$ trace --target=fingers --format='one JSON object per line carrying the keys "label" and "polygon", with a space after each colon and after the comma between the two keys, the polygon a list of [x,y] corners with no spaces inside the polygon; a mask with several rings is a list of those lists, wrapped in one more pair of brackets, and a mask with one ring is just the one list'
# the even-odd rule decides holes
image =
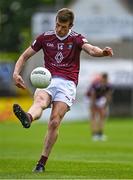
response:
{"label": "fingers", "polygon": [[109,56],[113,56],[113,52],[112,48],[108,47],[106,47],[107,52],[108,50]]}
{"label": "fingers", "polygon": [[18,88],[25,89],[26,89],[26,86],[23,84],[18,83],[16,84],[15,84]]}
{"label": "fingers", "polygon": [[108,47],[105,47],[103,50],[103,54],[104,56],[108,56],[112,57],[113,56],[113,52],[112,48]]}
{"label": "fingers", "polygon": [[15,85],[19,88],[26,89],[26,87],[24,81],[20,75],[18,75],[14,77]]}

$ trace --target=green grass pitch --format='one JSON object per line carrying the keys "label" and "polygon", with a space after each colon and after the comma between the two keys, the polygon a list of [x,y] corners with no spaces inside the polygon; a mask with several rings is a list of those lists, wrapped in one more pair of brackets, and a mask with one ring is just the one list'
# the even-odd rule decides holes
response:
{"label": "green grass pitch", "polygon": [[132,179],[133,177],[133,120],[128,118],[121,119],[115,118],[117,119],[109,119],[106,123],[105,132],[109,139],[105,142],[93,142],[91,139],[89,125],[88,121],[80,122],[82,121],[68,122],[64,122],[61,126],[58,140],[53,149],[50,156],[46,168],[46,172],[39,174],[33,173],[32,171],[41,153],[43,142],[44,134],[47,128],[47,124],[43,123],[34,123],[30,129],[24,129],[19,123],[15,123],[7,121],[0,123],[0,179]]}

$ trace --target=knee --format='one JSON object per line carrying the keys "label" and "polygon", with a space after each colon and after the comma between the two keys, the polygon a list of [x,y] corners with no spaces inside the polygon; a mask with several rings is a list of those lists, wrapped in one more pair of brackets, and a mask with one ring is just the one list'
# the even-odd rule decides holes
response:
{"label": "knee", "polygon": [[44,98],[40,95],[39,94],[35,96],[34,101],[35,104],[44,109],[48,106],[47,105],[45,102]]}
{"label": "knee", "polygon": [[60,120],[58,116],[53,116],[50,120],[49,124],[49,128],[52,129],[58,129],[58,128],[60,124]]}
{"label": "knee", "polygon": [[39,95],[38,94],[35,98],[35,102],[39,104],[42,104],[42,97]]}

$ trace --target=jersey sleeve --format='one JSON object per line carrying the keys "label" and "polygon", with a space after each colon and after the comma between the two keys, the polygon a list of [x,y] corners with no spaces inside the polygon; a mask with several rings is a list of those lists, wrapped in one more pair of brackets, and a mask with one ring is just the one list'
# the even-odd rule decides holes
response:
{"label": "jersey sleeve", "polygon": [[32,49],[37,52],[42,48],[42,43],[43,35],[41,35],[37,37],[31,45]]}
{"label": "jersey sleeve", "polygon": [[96,85],[92,84],[88,87],[86,94],[87,97],[90,97],[93,91],[94,93],[95,91],[95,86]]}
{"label": "jersey sleeve", "polygon": [[80,34],[79,34],[76,39],[77,44],[80,49],[82,49],[82,47],[84,43],[88,43],[88,41],[85,37]]}
{"label": "jersey sleeve", "polygon": [[113,92],[113,89],[112,84],[108,84],[108,91]]}

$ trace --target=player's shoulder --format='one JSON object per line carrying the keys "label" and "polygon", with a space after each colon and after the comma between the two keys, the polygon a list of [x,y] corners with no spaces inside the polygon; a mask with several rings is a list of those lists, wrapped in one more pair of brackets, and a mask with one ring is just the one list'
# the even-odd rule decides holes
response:
{"label": "player's shoulder", "polygon": [[70,38],[71,37],[76,40],[79,41],[77,40],[82,41],[85,43],[88,43],[88,41],[85,37],[85,36],[72,30],[70,34]]}
{"label": "player's shoulder", "polygon": [[96,89],[101,87],[101,83],[99,81],[96,81],[92,82],[92,87],[96,88]]}
{"label": "player's shoulder", "polygon": [[79,33],[72,30],[70,34],[71,37],[85,37],[83,35]]}
{"label": "player's shoulder", "polygon": [[39,35],[38,39],[42,40],[46,39],[44,40],[48,39],[51,39],[53,35],[54,37],[55,33],[53,30],[48,30],[50,31],[43,32],[43,33]]}
{"label": "player's shoulder", "polygon": [[41,34],[37,36],[40,38],[42,38],[56,34],[55,33],[55,32],[51,30],[49,31],[44,32]]}
{"label": "player's shoulder", "polygon": [[80,34],[72,30],[70,34],[71,37],[76,37],[80,35]]}
{"label": "player's shoulder", "polygon": [[55,35],[55,31],[54,30],[50,30],[45,32],[44,31],[43,36],[48,36]]}

